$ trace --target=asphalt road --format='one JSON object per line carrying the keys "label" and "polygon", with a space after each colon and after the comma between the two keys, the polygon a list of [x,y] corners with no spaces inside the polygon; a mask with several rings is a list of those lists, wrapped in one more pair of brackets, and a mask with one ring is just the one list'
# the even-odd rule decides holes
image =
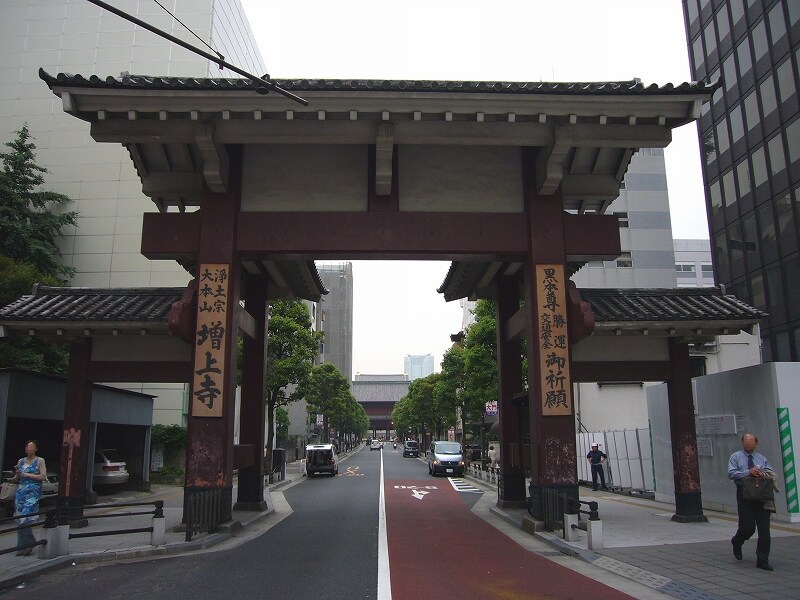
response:
{"label": "asphalt road", "polygon": [[[424,462],[403,456],[388,444],[382,452],[363,449],[341,463],[338,477],[320,475],[291,486],[282,494],[293,512],[263,534],[233,548],[184,556],[105,565],[96,563],[69,568],[36,578],[23,590],[11,589],[3,597],[69,600],[102,599],[193,600],[239,598],[316,600],[321,599],[374,600],[436,597],[504,599],[529,598],[623,599],[629,597],[522,548],[469,510],[483,493],[464,482],[429,475]],[[380,519],[382,461],[383,465],[385,520]]]}

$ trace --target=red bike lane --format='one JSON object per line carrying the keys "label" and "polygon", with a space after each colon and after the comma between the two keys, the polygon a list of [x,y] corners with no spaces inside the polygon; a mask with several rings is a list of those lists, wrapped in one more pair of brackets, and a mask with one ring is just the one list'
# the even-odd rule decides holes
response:
{"label": "red bike lane", "polygon": [[548,598],[584,600],[588,597],[598,600],[614,600],[632,598],[625,594],[528,551],[471,512],[446,479],[428,480],[416,481],[385,481],[385,492],[387,530],[392,596],[397,599],[448,597],[456,598],[512,600]]}

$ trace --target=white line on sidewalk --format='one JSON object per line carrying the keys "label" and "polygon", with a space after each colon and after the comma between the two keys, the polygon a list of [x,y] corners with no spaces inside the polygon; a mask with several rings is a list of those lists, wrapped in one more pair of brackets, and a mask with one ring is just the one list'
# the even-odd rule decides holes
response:
{"label": "white line on sidewalk", "polygon": [[381,451],[380,476],[379,507],[378,551],[378,573],[377,600],[392,600],[388,546],[385,505],[383,455]]}

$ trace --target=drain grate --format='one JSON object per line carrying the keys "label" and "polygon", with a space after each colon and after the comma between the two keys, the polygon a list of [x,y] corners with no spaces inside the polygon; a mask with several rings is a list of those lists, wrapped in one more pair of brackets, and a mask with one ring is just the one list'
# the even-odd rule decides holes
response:
{"label": "drain grate", "polygon": [[547,557],[555,557],[564,556],[564,554],[558,551],[537,551],[536,554]]}

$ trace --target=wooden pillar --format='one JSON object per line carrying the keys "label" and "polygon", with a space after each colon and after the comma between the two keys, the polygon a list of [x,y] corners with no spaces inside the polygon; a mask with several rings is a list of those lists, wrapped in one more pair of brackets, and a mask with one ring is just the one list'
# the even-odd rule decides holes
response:
{"label": "wooden pillar", "polygon": [[498,298],[496,304],[498,374],[499,378],[499,392],[498,407],[500,426],[500,477],[498,481],[498,495],[497,506],[503,508],[526,507],[525,475],[520,466],[514,464],[514,448],[520,443],[518,410],[511,399],[522,390],[522,350],[520,340],[507,341],[506,334],[509,319],[519,310],[520,300],[519,286],[516,277],[503,276],[498,279]]}
{"label": "wooden pillar", "polygon": [[70,343],[70,351],[63,424],[63,433],[59,467],[59,486],[58,509],[60,514],[70,517],[70,524],[74,527],[88,526],[88,522],[83,516],[83,508],[86,501],[87,479],[87,467],[89,456],[91,399],[92,385],[89,376],[89,367],[91,360],[92,342],[90,338]]}
{"label": "wooden pillar", "polygon": [[537,195],[534,182],[535,164],[532,148],[523,148],[523,181],[529,242],[529,252],[524,264],[525,285],[524,290],[529,317],[526,329],[528,356],[529,410],[532,460],[530,493],[534,517],[542,519],[542,499],[546,489],[578,498],[576,455],[575,420],[570,371],[570,345],[568,333],[566,252],[563,202],[560,188],[550,195]]}
{"label": "wooden pillar", "polygon": [[264,500],[264,453],[265,431],[265,386],[268,318],[267,287],[263,277],[248,277],[245,286],[245,308],[255,320],[257,340],[244,335],[243,342],[243,354],[240,413],[240,445],[245,448],[252,464],[246,467],[239,467],[237,502],[233,510],[249,510],[264,511],[267,505]]}
{"label": "wooden pillar", "polygon": [[214,194],[206,188],[201,199],[199,212],[200,224],[197,270],[197,308],[193,349],[193,379],[190,387],[184,510],[193,495],[220,489],[221,497],[218,516],[219,523],[230,520],[232,505],[233,443],[238,326],[236,316],[239,307],[240,271],[236,253],[236,238],[240,206],[241,146],[228,147],[231,167],[228,192]]}
{"label": "wooden pillar", "polygon": [[681,522],[708,522],[703,513],[701,496],[699,466],[697,452],[694,406],[691,379],[691,369],[688,346],[670,337],[669,348],[671,379],[667,382],[675,496],[676,511],[671,520]]}

